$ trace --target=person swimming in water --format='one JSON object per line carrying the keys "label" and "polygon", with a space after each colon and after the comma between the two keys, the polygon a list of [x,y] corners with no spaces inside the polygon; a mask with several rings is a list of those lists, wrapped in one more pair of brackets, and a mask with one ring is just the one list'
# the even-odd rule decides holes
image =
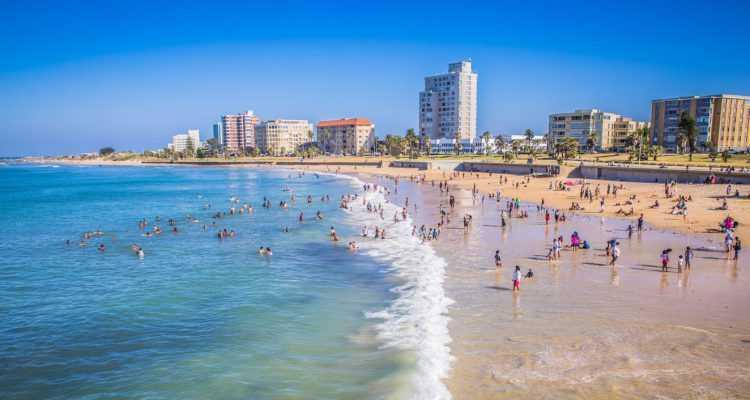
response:
{"label": "person swimming in water", "polygon": [[339,240],[336,232],[333,226],[331,226],[329,235],[332,241],[337,241]]}

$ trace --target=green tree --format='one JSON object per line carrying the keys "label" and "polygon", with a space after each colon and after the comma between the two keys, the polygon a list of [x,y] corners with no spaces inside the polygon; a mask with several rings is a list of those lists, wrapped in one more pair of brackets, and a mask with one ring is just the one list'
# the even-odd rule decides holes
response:
{"label": "green tree", "polygon": [[461,133],[457,131],[456,131],[454,135],[454,152],[455,150],[457,156],[460,156],[462,150],[461,139]]}
{"label": "green tree", "polygon": [[419,137],[420,141],[420,153],[426,154],[428,157],[430,154],[430,141],[429,136],[425,135],[427,134],[422,133]]}
{"label": "green tree", "polygon": [[505,151],[503,154],[503,158],[505,161],[511,163],[514,158],[515,157],[513,153],[509,151]]}
{"label": "green tree", "polygon": [[657,161],[658,157],[663,153],[663,147],[659,145],[655,145],[650,147],[649,151],[649,155],[652,157],[653,161]]}
{"label": "green tree", "polygon": [[514,157],[518,157],[517,156],[522,146],[521,142],[520,141],[516,139],[511,141],[511,148],[514,154]]}
{"label": "green tree", "polygon": [[386,135],[386,141],[387,151],[391,156],[395,157],[399,157],[402,152],[401,142],[401,138],[397,136],[392,135],[388,134],[390,135]]}
{"label": "green tree", "polygon": [[728,161],[731,157],[729,150],[723,150],[721,153],[722,162],[727,163]]}
{"label": "green tree", "polygon": [[498,152],[504,152],[505,142],[505,141],[504,137],[500,134],[498,134],[495,138],[495,145],[497,149]]}
{"label": "green tree", "polygon": [[524,138],[525,136],[527,146],[527,150],[530,151],[535,134],[534,134],[533,130],[529,129],[526,129],[524,133]]}
{"label": "green tree", "polygon": [[692,156],[696,149],[696,142],[698,134],[695,119],[686,112],[682,112],[678,126],[679,138],[680,146],[683,152],[686,148],[689,152],[689,160],[692,161]]}
{"label": "green tree", "polygon": [[112,147],[104,147],[99,150],[100,157],[101,156],[107,156],[113,154],[115,151],[116,150]]}
{"label": "green tree", "polygon": [[555,151],[557,158],[562,159],[568,159],[575,158],[578,154],[579,144],[578,140],[572,137],[565,136],[559,139],[555,144]]}
{"label": "green tree", "polygon": [[417,148],[418,148],[419,140],[413,128],[408,128],[404,138],[407,147],[408,145],[408,150],[409,158],[416,158]]}
{"label": "green tree", "polygon": [[481,136],[482,144],[483,144],[484,154],[487,155],[487,149],[492,140],[492,136],[490,132],[489,131],[485,131]]}
{"label": "green tree", "polygon": [[590,153],[594,153],[593,152],[597,143],[597,137],[595,132],[589,132],[587,135],[587,141],[586,139],[587,148]]}
{"label": "green tree", "polygon": [[711,161],[711,162],[715,162],[716,159],[719,155],[718,150],[717,152],[716,146],[714,146],[712,142],[708,141],[704,145],[708,150],[708,156]]}

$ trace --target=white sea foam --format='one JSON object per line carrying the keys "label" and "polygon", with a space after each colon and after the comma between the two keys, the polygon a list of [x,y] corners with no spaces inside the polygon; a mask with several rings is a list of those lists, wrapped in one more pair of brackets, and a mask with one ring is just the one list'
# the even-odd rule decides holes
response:
{"label": "white sea foam", "polygon": [[[431,246],[423,244],[415,237],[411,235],[412,221],[410,217],[400,222],[393,222],[393,215],[401,212],[401,207],[388,203],[383,194],[370,191],[363,194],[366,200],[384,207],[384,220],[378,214],[367,211],[360,198],[352,202],[353,211],[349,218],[359,226],[366,225],[372,230],[373,225],[386,229],[386,240],[370,238],[358,240],[360,251],[389,263],[390,271],[402,284],[392,289],[397,298],[385,309],[366,313],[367,318],[380,321],[376,326],[379,338],[386,348],[395,348],[414,352],[416,359],[416,368],[412,382],[414,399],[450,399],[451,395],[443,381],[449,372],[452,360],[449,345],[451,341],[448,329],[448,306],[453,303],[445,294],[443,287],[446,263],[444,259],[438,256]],[[353,177],[349,177],[361,188],[364,183]]]}

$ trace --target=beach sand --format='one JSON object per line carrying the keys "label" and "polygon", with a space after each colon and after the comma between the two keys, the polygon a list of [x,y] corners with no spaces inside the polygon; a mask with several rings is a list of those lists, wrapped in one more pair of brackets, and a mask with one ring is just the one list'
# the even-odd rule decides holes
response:
{"label": "beach sand", "polygon": [[[727,197],[728,210],[718,210],[725,195],[726,185],[677,184],[674,196],[670,200],[664,197],[664,183],[627,182],[604,180],[586,180],[591,186],[592,192],[598,184],[603,196],[606,192],[607,184],[622,186],[616,196],[606,196],[604,213],[600,212],[598,198],[590,203],[579,198],[580,179],[575,178],[555,177],[551,178],[543,177],[532,178],[528,184],[524,183],[525,178],[517,175],[460,172],[455,178],[450,172],[431,170],[422,171],[408,168],[348,166],[310,166],[302,169],[332,172],[366,174],[376,176],[386,176],[407,178],[419,175],[424,176],[427,181],[447,181],[452,187],[471,190],[475,185],[478,192],[486,194],[500,192],[503,197],[514,198],[518,197],[521,201],[536,203],[544,202],[546,206],[567,211],[573,201],[580,203],[585,209],[577,212],[577,214],[636,220],[640,213],[644,214],[645,221],[652,226],[684,233],[719,233],[719,223],[729,215],[740,223],[736,233],[743,238],[750,238],[750,185],[732,185],[732,192],[738,188],[743,197],[739,198]],[[672,215],[671,210],[675,204],[679,195],[692,196],[693,200],[687,203],[688,216]],[[570,191],[549,190],[549,183],[557,181],[566,181],[573,184]],[[629,211],[632,206],[635,215],[628,217],[616,214],[618,210]],[[636,196],[633,206],[624,204],[632,194]],[[661,205],[657,208],[650,208],[656,199]],[[507,184],[500,184],[500,177],[509,179]],[[516,182],[520,184],[518,188],[514,187]]]}
{"label": "beach sand", "polygon": [[[750,398],[750,279],[740,262],[731,261],[723,250],[722,234],[694,233],[712,229],[712,221],[722,217],[710,210],[698,211],[698,205],[710,205],[722,186],[679,185],[677,193],[692,193],[690,227],[678,225],[663,213],[650,212],[646,230],[627,239],[627,218],[607,218],[612,213],[575,213],[565,223],[547,225],[533,203],[524,203],[529,219],[509,218],[507,227],[500,228],[499,207],[505,207],[505,198],[499,204],[490,198],[474,198],[465,188],[493,178],[483,177],[453,181],[451,193],[458,201],[449,223],[433,246],[448,261],[446,292],[456,303],[450,308],[451,351],[455,359],[447,385],[456,399],[533,399],[616,398],[705,399]],[[419,207],[414,216],[416,223],[431,226],[439,220],[439,205],[447,206],[448,193],[441,193],[429,183],[415,185],[402,177],[397,194],[391,196],[392,201],[402,205],[407,197]],[[546,179],[538,179],[525,188],[509,190],[510,184],[500,188],[505,196],[517,194],[524,199],[544,198],[547,205],[568,203],[579,192],[549,192]],[[562,235],[566,243],[574,230],[593,245],[590,250],[564,250],[560,261],[550,262],[545,258],[553,237]],[[535,278],[523,281],[520,293],[512,292],[511,274],[513,265],[535,270]],[[626,190],[618,199],[637,192],[638,197],[661,193],[662,185],[625,183]],[[676,272],[676,257],[689,245],[695,249],[696,258],[690,271]],[[604,246],[609,238],[621,241],[622,255],[614,267],[608,266]],[[394,187],[393,179],[371,172],[358,167],[356,172],[364,179]],[[662,249],[673,248],[670,272],[660,272],[659,255]],[[500,249],[504,265],[498,272],[494,267],[494,249]],[[475,219],[467,234],[460,223],[467,212]],[[742,218],[748,213],[739,201],[730,206]],[[408,176],[416,173],[395,169],[390,175]],[[342,168],[338,172],[355,173],[354,169]],[[749,253],[744,249],[740,257],[745,260]],[[509,181],[520,181],[520,177],[509,177]]]}

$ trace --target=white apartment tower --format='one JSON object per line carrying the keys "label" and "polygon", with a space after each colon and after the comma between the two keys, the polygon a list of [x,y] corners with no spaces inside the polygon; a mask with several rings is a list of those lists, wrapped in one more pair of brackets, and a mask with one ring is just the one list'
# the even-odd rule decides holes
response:
{"label": "white apartment tower", "polygon": [[307,120],[295,120],[278,119],[260,122],[255,129],[257,147],[261,153],[269,155],[289,155],[305,144],[312,142],[312,128],[310,124]]}
{"label": "white apartment tower", "polygon": [[449,64],[449,73],[426,77],[424,91],[420,92],[419,106],[420,110],[419,129],[420,134],[428,136],[432,139],[447,138],[455,138],[457,133],[460,139],[471,139],[476,137],[477,104],[477,74],[472,71],[471,60]]}

